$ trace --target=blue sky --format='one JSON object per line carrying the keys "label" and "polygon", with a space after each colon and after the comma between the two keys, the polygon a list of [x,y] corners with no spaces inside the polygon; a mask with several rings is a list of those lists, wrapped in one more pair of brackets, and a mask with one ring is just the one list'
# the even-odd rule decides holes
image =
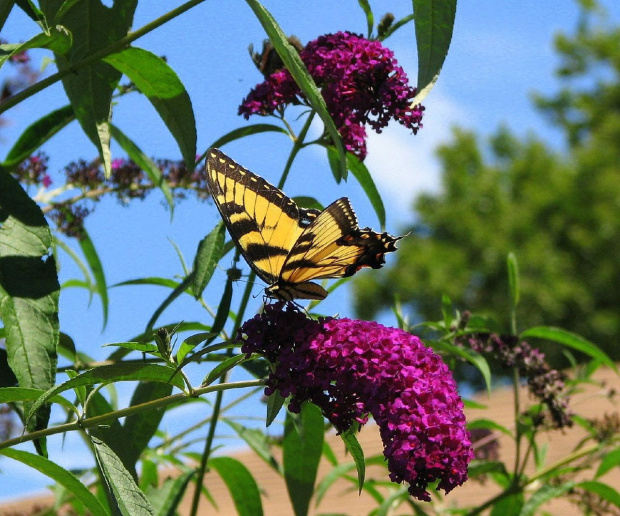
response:
{"label": "blue sky", "polygon": [[[438,84],[425,101],[424,127],[415,137],[399,126],[391,126],[380,135],[370,136],[367,163],[387,206],[387,230],[395,234],[414,218],[409,206],[418,192],[439,190],[439,166],[433,154],[438,144],[449,140],[451,128],[456,125],[488,135],[503,123],[520,135],[532,130],[559,148],[562,140],[531,107],[530,92],[553,93],[559,86],[551,73],[558,61],[552,46],[552,37],[558,30],[573,31],[578,13],[576,2],[502,2],[481,0],[459,3],[452,46]],[[246,3],[215,0],[202,4],[133,44],[165,57],[185,85],[192,100],[197,122],[199,154],[221,135],[248,122],[236,115],[239,103],[261,78],[247,54],[250,42],[260,49],[265,34]],[[123,207],[114,200],[101,201],[86,225],[102,259],[109,284],[145,276],[169,277],[183,273],[170,239],[180,247],[190,265],[198,242],[220,220],[214,205],[187,200],[176,206],[173,222],[156,192],[148,200]],[[109,353],[102,343],[121,341],[141,332],[153,311],[169,292],[159,287],[117,288],[110,291],[110,319],[103,333],[100,305],[96,297],[89,308],[87,293],[76,289],[63,291],[60,308],[61,330],[73,337],[77,345],[99,360]],[[321,0],[306,3],[275,1],[264,2],[286,32],[298,36],[303,43],[326,33],[342,30],[365,33],[366,21],[356,1],[340,2]],[[287,195],[312,195],[325,205],[343,195],[350,197],[362,225],[378,228],[377,218],[352,177],[347,184],[334,185],[324,152],[318,147],[304,150],[297,159],[285,188]],[[159,158],[179,159],[181,153],[148,101],[135,94],[121,100],[114,110],[114,122],[149,155]],[[223,148],[233,159],[275,183],[278,179],[291,146],[282,135],[264,134],[238,141]],[[57,84],[9,111],[4,117],[10,124],[0,132],[0,159],[4,156],[20,133],[40,116],[67,103],[61,85]],[[94,158],[97,152],[75,123],[55,136],[43,149],[50,157],[50,172],[55,186],[62,184],[62,168],[72,160]],[[24,468],[0,460],[0,498],[14,496],[45,485],[45,481]],[[414,83],[416,76],[416,58],[413,25],[407,25],[386,42]],[[12,13],[0,36],[12,43],[26,40],[37,33],[37,27],[20,13]],[[187,299],[168,310],[159,322],[210,320],[196,302]],[[178,1],[140,2],[133,25],[136,29],[179,5]],[[342,289],[320,306],[323,313],[353,316],[348,293]],[[71,436],[63,446],[59,438],[52,438],[54,459],[67,466],[80,462],[84,456],[66,453],[80,442]],[[213,278],[207,300],[215,304],[225,281],[222,270]],[[80,276],[76,268],[65,255],[61,256],[61,281]],[[399,18],[411,11],[411,1],[393,0],[389,9]],[[174,416],[195,420],[197,412],[209,410],[192,405],[176,412]],[[617,24],[620,14],[620,5],[611,0],[605,3]],[[379,19],[387,2],[370,1]],[[33,51],[33,66],[38,66],[48,54]],[[248,314],[254,314],[262,299],[260,293],[251,303]],[[194,372],[197,382],[205,373],[202,369]],[[230,259],[223,259],[222,268],[230,266]],[[115,147],[115,157],[124,157]]]}

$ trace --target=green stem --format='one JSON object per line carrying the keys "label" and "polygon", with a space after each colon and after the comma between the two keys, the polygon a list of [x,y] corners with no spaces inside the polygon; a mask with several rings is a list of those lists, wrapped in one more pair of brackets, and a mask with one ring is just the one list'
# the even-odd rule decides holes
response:
{"label": "green stem", "polygon": [[519,377],[519,373],[518,368],[514,367],[513,370],[513,382],[514,404],[515,437],[515,462],[513,471],[514,475],[513,482],[518,482],[518,475],[520,468],[521,436],[521,432],[519,423],[520,415]]}
{"label": "green stem", "polygon": [[294,144],[284,169],[280,180],[278,183],[278,188],[282,189],[290,171],[293,162],[297,154],[301,150],[306,135],[311,125],[313,119],[315,115],[315,111],[311,111],[298,137],[294,139]]}
{"label": "green stem", "polygon": [[[210,419],[208,435],[205,442],[205,446],[201,457],[201,461],[196,478],[196,482],[192,500],[192,505],[190,515],[195,516],[198,512],[202,485],[215,434],[221,408],[223,396],[223,391],[218,391],[216,397],[214,404],[213,412]],[[245,289],[237,315],[232,334],[234,336],[243,319],[244,315],[254,282],[255,274],[252,272]],[[220,383],[227,382],[229,371],[220,378]],[[237,248],[236,255],[238,259],[239,250]],[[232,353],[232,349],[228,349],[228,354]]]}
{"label": "green stem", "polygon": [[130,33],[106,47],[92,54],[83,60],[70,66],[66,69],[58,72],[38,82],[5,100],[0,106],[0,114],[67,76],[103,58],[120,50],[136,40],[182,14],[188,10],[205,1],[206,0],[190,0],[184,4],[170,11],[164,15],[148,23],[139,29]]}
{"label": "green stem", "polygon": [[180,393],[101,415],[87,418],[23,435],[15,438],[0,442],[0,449],[7,448],[21,443],[30,441],[61,433],[98,426],[106,423],[110,421],[140,413],[161,408],[186,401],[191,398],[212,392],[220,392],[225,390],[260,386],[265,383],[261,380],[244,381],[213,385],[194,389],[192,395],[185,393]]}

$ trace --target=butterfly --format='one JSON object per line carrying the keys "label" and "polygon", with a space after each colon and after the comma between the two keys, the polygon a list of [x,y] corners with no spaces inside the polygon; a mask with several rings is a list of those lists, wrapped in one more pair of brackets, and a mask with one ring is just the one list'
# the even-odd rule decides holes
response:
{"label": "butterfly", "polygon": [[323,210],[301,208],[281,191],[262,178],[241,166],[217,149],[210,149],[207,154],[207,183],[214,200],[231,236],[251,268],[268,286],[265,291],[268,297],[286,301],[297,299],[325,299],[328,291],[311,280],[352,276],[363,267],[380,268],[385,262],[385,253],[396,251],[396,242],[402,238],[375,232],[368,228],[360,229],[354,212],[347,197],[341,197]]}

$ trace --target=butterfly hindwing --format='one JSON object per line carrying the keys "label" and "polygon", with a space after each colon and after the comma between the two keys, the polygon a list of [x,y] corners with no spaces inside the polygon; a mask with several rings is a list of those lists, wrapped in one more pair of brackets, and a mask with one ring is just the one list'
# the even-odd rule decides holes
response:
{"label": "butterfly hindwing", "polygon": [[338,199],[323,211],[299,208],[295,202],[265,180],[239,165],[216,149],[210,149],[207,158],[207,182],[215,202],[230,233],[247,262],[260,278],[268,284],[266,291],[269,296],[284,300],[302,299],[324,299],[328,293],[320,286],[310,280],[350,276],[363,267],[380,268],[384,262],[384,253],[396,250],[395,244],[400,238],[384,233],[379,234],[367,228],[360,229],[354,212],[347,198]]}

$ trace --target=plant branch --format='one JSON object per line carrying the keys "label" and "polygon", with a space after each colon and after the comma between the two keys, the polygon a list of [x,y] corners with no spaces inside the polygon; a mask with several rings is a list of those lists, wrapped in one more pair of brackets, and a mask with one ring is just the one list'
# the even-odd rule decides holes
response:
{"label": "plant branch", "polygon": [[220,392],[225,390],[260,386],[264,384],[262,380],[249,380],[208,386],[194,389],[191,395],[186,393],[180,393],[108,413],[101,415],[82,419],[72,422],[22,435],[15,438],[0,442],[0,450],[6,448],[25,442],[31,441],[53,435],[70,431],[89,428],[101,425],[113,420],[168,406],[185,401],[212,392]]}
{"label": "plant branch", "polygon": [[0,114],[8,110],[23,101],[80,69],[84,68],[99,60],[128,46],[134,41],[154,30],[206,0],[189,0],[188,2],[170,11],[164,15],[148,23],[139,29],[130,33],[106,47],[92,54],[81,61],[70,66],[66,69],[58,72],[38,82],[3,101],[0,105]]}

